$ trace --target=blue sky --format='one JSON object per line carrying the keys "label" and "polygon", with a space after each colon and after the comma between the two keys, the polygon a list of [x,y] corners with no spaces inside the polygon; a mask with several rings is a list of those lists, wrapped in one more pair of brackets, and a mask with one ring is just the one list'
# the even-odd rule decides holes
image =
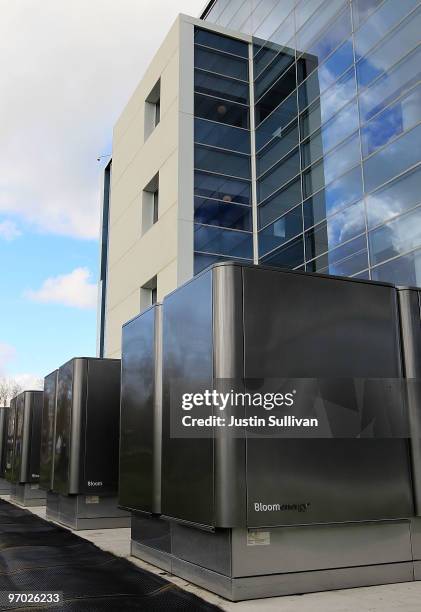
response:
{"label": "blue sky", "polygon": [[39,289],[46,279],[69,273],[78,268],[87,268],[92,275],[91,284],[96,283],[97,273],[98,245],[96,240],[80,240],[63,236],[47,235],[28,230],[12,241],[0,240],[0,259],[5,270],[12,272],[0,276],[0,292],[3,297],[0,306],[0,314],[2,323],[2,342],[14,349],[15,353],[9,363],[8,372],[12,374],[31,373],[42,376],[75,355],[94,355],[96,348],[96,308],[82,308],[55,302],[39,302],[27,295],[29,291]]}
{"label": "blue sky", "polygon": [[202,0],[162,0],[158,3],[141,0],[75,0],[71,3],[61,0],[2,0],[0,28],[0,296],[0,376],[16,377],[26,388],[75,355],[94,355],[96,350],[96,288],[98,268],[99,195],[102,170],[108,158],[98,162],[96,157],[111,152],[113,125],[179,12],[199,16]]}

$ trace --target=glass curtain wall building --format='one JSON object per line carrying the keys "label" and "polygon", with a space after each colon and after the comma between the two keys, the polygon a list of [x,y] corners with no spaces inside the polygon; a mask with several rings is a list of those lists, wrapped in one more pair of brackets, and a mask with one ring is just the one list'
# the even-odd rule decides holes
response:
{"label": "glass curtain wall building", "polygon": [[251,177],[250,96],[249,69],[249,44],[222,36],[196,27],[194,39],[194,196],[194,265],[196,273],[209,265],[218,258],[233,257],[248,261],[253,261]]}
{"label": "glass curtain wall building", "polygon": [[421,4],[419,0],[220,0],[210,3],[201,17],[209,22],[252,37],[253,45],[196,28],[195,42],[195,273],[218,259],[235,258],[305,270],[410,284],[421,285],[421,102],[419,33],[421,29]]}

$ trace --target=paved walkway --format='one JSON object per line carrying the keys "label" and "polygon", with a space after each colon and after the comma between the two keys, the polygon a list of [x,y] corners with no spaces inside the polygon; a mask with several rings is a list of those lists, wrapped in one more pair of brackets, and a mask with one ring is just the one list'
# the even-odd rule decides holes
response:
{"label": "paved walkway", "polygon": [[[130,529],[109,529],[105,530],[97,530],[77,531],[78,535],[91,541],[101,548],[117,555],[128,558],[136,565],[157,574],[229,612],[361,612],[421,612],[421,582],[402,583],[393,585],[376,586],[302,595],[263,599],[236,603],[230,602],[191,584],[182,579],[169,575],[154,566],[134,558],[130,556]],[[45,507],[28,509],[45,519]]]}

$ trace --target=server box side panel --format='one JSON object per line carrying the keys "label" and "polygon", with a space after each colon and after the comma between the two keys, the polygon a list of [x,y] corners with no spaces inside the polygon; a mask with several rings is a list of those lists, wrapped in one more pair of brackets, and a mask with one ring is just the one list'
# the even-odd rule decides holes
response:
{"label": "server box side panel", "polygon": [[155,309],[151,308],[146,311],[125,325],[122,332],[122,358],[121,405],[119,502],[121,506],[131,509],[152,512],[153,506],[154,403],[155,345]]}
{"label": "server box side panel", "polygon": [[[308,276],[279,271],[244,268],[245,336],[245,378],[283,378],[320,379],[326,410],[326,418],[335,417],[340,406],[347,406],[343,419],[361,419],[360,426],[372,408],[380,409],[386,400],[384,393],[372,394],[368,385],[362,397],[357,394],[352,378],[401,378],[402,371],[396,290],[391,287],[334,278]],[[248,526],[253,526],[339,521],[356,521],[408,517],[413,512],[408,445],[405,439],[336,438],[330,439],[249,439],[247,460],[248,472]],[[270,508],[262,512],[256,501]]]}
{"label": "server box side panel", "polygon": [[88,359],[86,411],[83,476],[81,483],[81,492],[87,494],[117,495],[118,486],[119,421],[120,413],[120,371],[121,365],[119,360],[95,359]]}
{"label": "server box side panel", "polygon": [[162,467],[162,304],[157,304],[155,308],[155,326],[154,381],[154,404],[153,408],[154,420],[153,426],[154,432],[153,457],[153,498],[152,509],[155,514],[161,514]]}
{"label": "server box side panel", "polygon": [[57,388],[57,379],[58,371],[56,370],[44,378],[44,387],[42,411],[42,421],[40,451],[40,478],[39,482],[41,487],[46,490],[51,490],[53,482],[54,462],[55,434],[56,422]]}
{"label": "server box side panel", "polygon": [[5,467],[6,444],[7,430],[7,407],[0,407],[0,478],[4,477]]}
{"label": "server box side panel", "polygon": [[181,394],[205,388],[211,389],[213,382],[212,272],[210,270],[182,286],[164,299],[163,307],[163,403],[162,492],[161,509],[163,515],[206,525],[213,525],[215,520],[214,503],[214,455],[213,440],[208,438],[201,439],[174,437],[171,427],[171,410],[177,411],[180,416]]}
{"label": "server box side panel", "polygon": [[[244,355],[243,298],[242,268],[237,265],[224,265],[213,268],[213,318],[214,340],[214,385],[220,392],[229,393],[233,390],[240,393],[244,392]],[[242,526],[246,524],[246,443],[245,436],[236,436],[233,428],[215,428],[215,525],[221,527]],[[223,412],[227,423],[231,417],[245,417],[245,408],[228,405]]]}
{"label": "server box side panel", "polygon": [[39,483],[40,473],[40,461],[41,439],[42,410],[43,408],[43,391],[35,391],[31,393],[32,397],[31,414],[31,423],[30,446],[28,466],[28,482],[36,484]]}
{"label": "server box side panel", "polygon": [[56,426],[56,432],[54,452],[54,468],[53,491],[58,493],[65,494],[69,494],[70,441],[71,443],[70,433],[72,417],[73,374],[73,360],[68,362],[59,368],[57,382],[57,403]]}
{"label": "server box side panel", "polygon": [[416,514],[421,517],[421,394],[421,333],[420,292],[412,289],[398,289],[402,336],[402,342],[403,360],[407,385],[408,408],[411,432],[411,453],[412,469]]}
{"label": "server box side panel", "polygon": [[23,414],[22,440],[21,449],[21,461],[20,470],[18,478],[20,483],[25,483],[29,482],[29,461],[31,445],[31,441],[33,400],[33,393],[29,391],[25,391],[23,394],[24,398],[23,405],[24,405]]}
{"label": "server box side panel", "polygon": [[87,393],[88,379],[88,360],[85,358],[73,358],[73,379],[71,405],[70,449],[69,472],[69,494],[80,494],[83,490],[83,484],[85,475],[86,447]]}
{"label": "server box side panel", "polygon": [[25,392],[21,392],[16,399],[16,424],[14,445],[13,464],[13,478],[12,482],[16,483],[21,482],[22,473],[22,459],[24,440],[24,431],[25,409]]}
{"label": "server box side panel", "polygon": [[6,445],[5,454],[5,477],[9,482],[13,482],[13,475],[14,453],[15,432],[16,428],[16,397],[11,399],[10,406],[8,410],[7,429]]}

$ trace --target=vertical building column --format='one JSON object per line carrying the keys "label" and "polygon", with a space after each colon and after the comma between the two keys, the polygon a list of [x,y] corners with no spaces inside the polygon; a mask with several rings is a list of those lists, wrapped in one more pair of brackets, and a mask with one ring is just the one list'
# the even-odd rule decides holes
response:
{"label": "vertical building column", "polygon": [[249,49],[249,107],[250,127],[251,165],[251,186],[252,208],[252,220],[253,242],[253,261],[256,265],[259,259],[258,250],[258,222],[257,199],[257,182],[256,159],[255,117],[254,106],[255,106],[254,93],[254,75],[253,52],[253,43],[249,43],[248,47]]}
{"label": "vertical building column", "polygon": [[109,244],[108,238],[109,232],[109,218],[110,196],[112,159],[104,169],[103,188],[100,225],[101,229],[100,257],[99,268],[97,319],[97,357],[104,357],[105,349],[105,332],[107,281],[108,252]]}
{"label": "vertical building column", "polygon": [[179,44],[179,84],[178,93],[179,97],[178,154],[178,196],[177,279],[177,286],[192,278],[194,269],[194,204],[194,187],[193,183],[194,171],[194,47],[194,25],[180,17]]}

